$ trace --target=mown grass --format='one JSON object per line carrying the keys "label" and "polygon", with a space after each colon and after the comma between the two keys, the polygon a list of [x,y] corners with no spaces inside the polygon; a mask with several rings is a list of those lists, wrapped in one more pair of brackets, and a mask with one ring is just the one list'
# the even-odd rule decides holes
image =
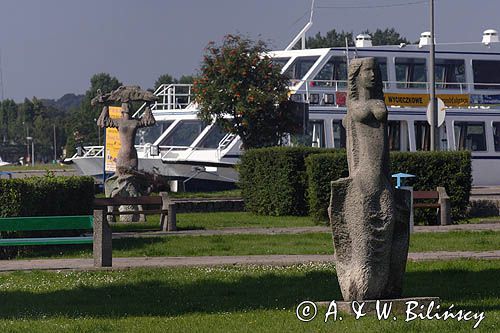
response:
{"label": "mown grass", "polygon": [[[304,234],[286,234],[264,235],[247,234],[239,235],[189,236],[167,236],[117,239],[113,241],[113,257],[197,256],[263,255],[286,254],[333,254],[333,247],[330,233],[306,233]],[[500,249],[500,232],[489,231],[475,232],[465,232],[434,233],[423,233],[411,235],[410,252],[449,251],[487,251]],[[20,251],[18,258],[90,258],[92,254],[92,245],[67,245],[65,246],[41,247],[33,247],[27,251]]]}
{"label": "mown grass", "polygon": [[[344,315],[342,321],[323,321],[326,309],[320,308],[317,317],[311,322],[300,322],[295,315],[295,307],[304,300],[319,301],[340,300],[341,296],[333,264],[306,264],[287,267],[249,266],[206,268],[137,269],[115,271],[98,271],[20,272],[0,274],[0,331],[5,332],[251,332],[470,332],[476,321],[436,320],[417,320],[406,323],[404,315],[397,315],[397,320],[380,321],[369,315],[356,321],[352,316]],[[480,325],[478,332],[497,332],[500,324],[500,289],[498,285],[499,261],[458,260],[457,261],[409,263],[405,277],[404,297],[439,296],[447,309],[453,303],[455,310],[485,311],[485,318]]]}
{"label": "mown grass", "polygon": [[480,217],[473,217],[457,221],[457,224],[474,224],[493,223],[500,223],[500,216],[496,215],[498,216]]}
{"label": "mown grass", "polygon": [[69,165],[59,164],[35,164],[33,167],[30,163],[30,165],[23,165],[25,166],[17,165],[8,165],[2,166],[0,167],[0,171],[9,171],[18,172],[34,170],[70,170],[74,170],[73,166]]}
{"label": "mown grass", "polygon": [[229,197],[241,197],[241,189],[234,189],[232,190],[219,191],[203,192],[170,192],[170,196],[174,197],[175,198],[206,198]]}
{"label": "mown grass", "polygon": [[[257,215],[247,212],[216,212],[214,213],[183,213],[177,214],[177,226],[179,230],[188,230],[234,228],[244,228],[261,227],[265,228],[276,227],[298,227],[315,226],[320,225],[325,226],[326,224],[317,222],[309,216],[265,216]],[[123,224],[117,223],[112,226],[114,231],[154,230],[159,230],[159,223],[160,219],[159,215],[147,216],[147,222],[143,223]]]}

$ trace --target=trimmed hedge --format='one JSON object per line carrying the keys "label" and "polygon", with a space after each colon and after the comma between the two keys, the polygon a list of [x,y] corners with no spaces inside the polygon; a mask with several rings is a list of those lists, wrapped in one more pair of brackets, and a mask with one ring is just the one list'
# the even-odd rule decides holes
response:
{"label": "trimmed hedge", "polygon": [[307,199],[306,195],[307,181],[305,162],[306,156],[325,152],[325,149],[304,147],[274,147],[270,148],[252,149],[245,152],[238,166],[239,174],[239,186],[241,187],[246,209],[257,214],[270,215],[306,215],[308,211]]}
{"label": "trimmed hedge", "polygon": [[348,168],[346,154],[345,150],[334,154],[328,153],[317,154],[306,158],[306,167],[308,178],[308,194],[309,214],[317,220],[328,220],[328,216],[327,209],[330,202],[331,181],[348,176]]}
{"label": "trimmed hedge", "polygon": [[[463,151],[448,152],[391,152],[391,173],[403,172],[416,175],[416,177],[407,179],[405,185],[413,186],[415,190],[435,190],[437,186],[444,186],[450,198],[452,210],[452,219],[456,220],[465,217],[467,208],[469,204],[469,196],[472,182],[471,169],[471,152]],[[330,197],[330,181],[348,176],[346,156],[344,152],[334,154],[328,153],[312,155],[306,158],[307,171],[308,177],[309,214],[319,220],[328,220],[327,209]],[[417,220],[432,221],[436,214],[430,210],[415,210]]]}
{"label": "trimmed hedge", "polygon": [[0,217],[31,216],[84,215],[91,215],[94,195],[94,181],[92,177],[60,177],[47,176],[43,177],[34,177],[18,179],[0,179]]}

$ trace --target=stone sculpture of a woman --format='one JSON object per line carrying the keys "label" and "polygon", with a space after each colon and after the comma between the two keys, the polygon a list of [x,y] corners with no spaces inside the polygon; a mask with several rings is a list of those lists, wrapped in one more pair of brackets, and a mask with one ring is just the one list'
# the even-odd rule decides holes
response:
{"label": "stone sculpture of a woman", "polygon": [[[155,95],[148,91],[144,91],[137,86],[122,86],[117,89],[107,94],[102,95],[99,91],[96,97],[92,101],[92,105],[103,104],[103,109],[100,116],[97,121],[97,125],[101,127],[110,127],[118,129],[120,140],[120,147],[116,162],[116,173],[112,177],[107,179],[105,186],[107,197],[123,196],[128,197],[141,196],[148,185],[143,173],[138,173],[138,160],[137,153],[134,143],[137,130],[142,127],[153,126],[156,122],[149,106],[158,99]],[[146,103],[145,110],[142,117],[138,119],[132,117],[131,102]],[[117,119],[112,119],[109,115],[109,106],[115,104],[121,104],[121,118]],[[135,215],[131,216],[121,216],[121,221],[136,221],[141,218]],[[122,206],[120,210],[137,210],[137,207],[126,207]]]}
{"label": "stone sculpture of a woman", "polygon": [[394,189],[390,182],[387,119],[388,112],[383,99],[382,82],[379,68],[374,58],[352,59],[349,67],[347,113],[343,122],[347,135],[347,152],[349,177],[332,182],[331,204],[329,209],[334,241],[337,274],[344,300],[359,300],[397,298],[401,295],[403,277],[407,258],[409,235],[409,193]]}

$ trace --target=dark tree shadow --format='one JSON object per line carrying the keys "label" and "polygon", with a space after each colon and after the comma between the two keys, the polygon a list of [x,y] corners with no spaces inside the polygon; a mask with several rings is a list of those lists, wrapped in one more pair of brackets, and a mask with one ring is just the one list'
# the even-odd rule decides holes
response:
{"label": "dark tree shadow", "polygon": [[[336,276],[332,271],[310,271],[300,276],[285,276],[274,273],[270,273],[259,276],[244,276],[228,281],[222,281],[207,274],[207,278],[191,283],[178,283],[171,285],[161,280],[151,279],[141,283],[118,283],[95,288],[84,287],[40,293],[18,291],[10,292],[0,292],[0,318],[37,317],[54,317],[59,316],[76,317],[87,316],[109,318],[127,316],[178,316],[194,312],[205,313],[230,312],[259,309],[292,309],[303,300],[323,301],[340,300],[341,296]],[[498,286],[499,270],[491,269],[476,272],[450,269],[427,272],[411,272],[406,275],[404,297],[421,296],[439,296],[445,302],[455,303],[457,308],[463,308],[469,304],[485,298],[500,299],[500,290]],[[500,310],[500,303],[481,310]],[[169,274],[169,269],[164,269],[165,274]],[[144,270],[145,275],[151,270]]]}

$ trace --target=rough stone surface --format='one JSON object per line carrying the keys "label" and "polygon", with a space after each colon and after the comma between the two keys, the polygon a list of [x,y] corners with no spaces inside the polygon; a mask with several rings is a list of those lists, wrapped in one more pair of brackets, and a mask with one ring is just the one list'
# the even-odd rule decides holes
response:
{"label": "rough stone surface", "polygon": [[105,210],[94,210],[93,217],[94,215],[93,230],[93,251],[94,267],[112,267],[112,232],[110,227],[105,217]]}
{"label": "rough stone surface", "polygon": [[[124,196],[125,197],[134,197],[143,195],[147,190],[147,177],[138,171],[138,161],[137,152],[134,145],[136,133],[139,128],[151,126],[155,125],[155,120],[149,105],[158,99],[150,92],[141,90],[139,86],[121,86],[116,90],[104,95],[99,92],[97,96],[92,100],[92,105],[100,104],[104,105],[102,112],[97,122],[98,126],[103,127],[110,127],[118,129],[121,144],[116,163],[116,171],[115,175],[106,180],[105,189],[106,197]],[[131,102],[146,102],[146,107],[143,116],[139,119],[131,118]],[[122,111],[120,119],[112,119],[109,115],[109,106],[115,103],[121,103]],[[133,215],[120,215],[120,221],[126,222],[145,221],[144,215],[135,214]],[[120,206],[119,211],[137,211],[141,208],[132,206]],[[109,221],[114,221],[113,217],[109,216]]]}
{"label": "rough stone surface", "polygon": [[409,240],[409,217],[410,197],[409,192],[393,188],[390,181],[387,124],[387,109],[383,100],[382,85],[379,67],[373,58],[352,59],[349,68],[349,88],[347,106],[348,110],[343,122],[347,135],[347,153],[349,177],[331,183],[331,199],[329,211],[332,228],[337,274],[343,297],[347,301],[373,299],[391,299],[401,297],[402,282],[406,264]]}

